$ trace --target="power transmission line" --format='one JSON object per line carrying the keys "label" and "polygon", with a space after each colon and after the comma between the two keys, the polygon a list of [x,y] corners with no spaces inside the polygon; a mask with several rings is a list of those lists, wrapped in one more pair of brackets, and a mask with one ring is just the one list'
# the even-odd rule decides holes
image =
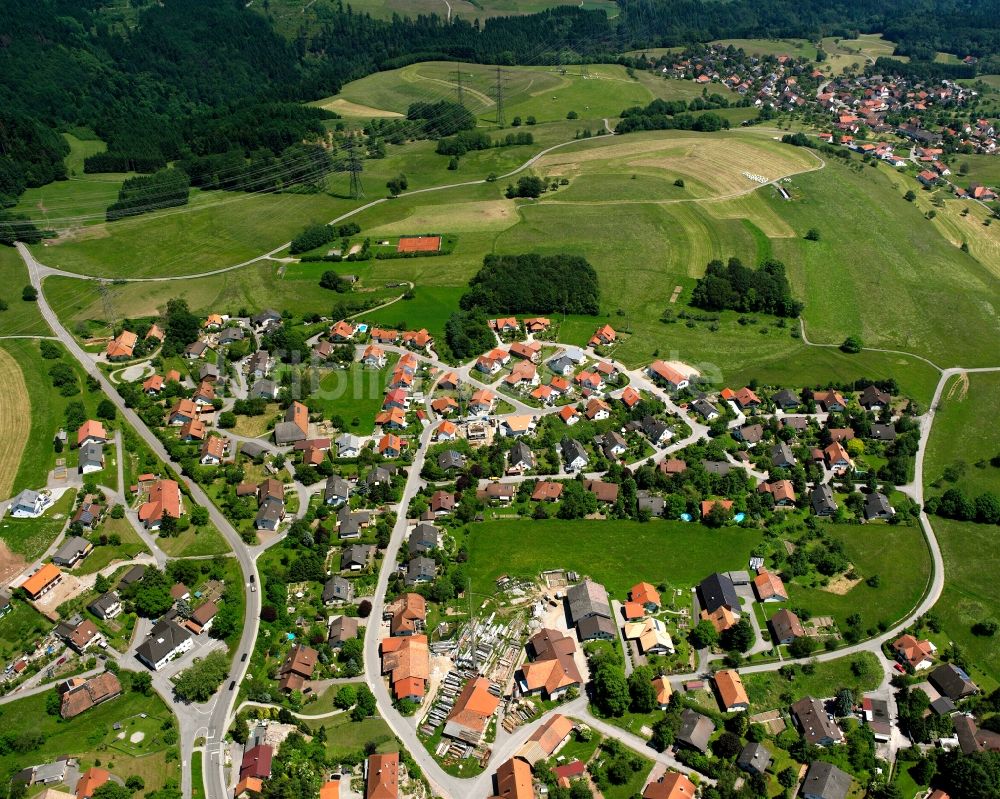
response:
{"label": "power transmission line", "polygon": [[103,308],[105,317],[113,332],[116,328],[119,320],[117,311],[109,285],[109,281],[105,280],[99,280],[97,286],[98,292],[101,298]]}
{"label": "power transmission line", "polygon": [[356,142],[353,135],[348,138],[347,144],[348,168],[350,175],[350,196],[354,199],[362,199],[365,195],[360,176],[362,169],[362,164],[356,149]]}
{"label": "power transmission line", "polygon": [[496,80],[493,90],[494,98],[496,105],[496,124],[499,129],[505,127],[504,98],[504,92],[508,80],[509,72],[498,66],[496,69]]}
{"label": "power transmission line", "polygon": [[462,80],[462,73],[460,69],[451,73],[456,77],[457,93],[457,100],[458,104],[464,107],[464,98]]}

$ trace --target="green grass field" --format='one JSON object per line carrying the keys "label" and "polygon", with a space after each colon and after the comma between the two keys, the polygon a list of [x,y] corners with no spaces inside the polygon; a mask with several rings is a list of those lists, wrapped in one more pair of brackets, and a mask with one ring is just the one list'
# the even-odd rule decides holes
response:
{"label": "green grass field", "polygon": [[[169,778],[180,779],[180,759],[168,761],[165,756],[168,750],[176,748],[163,743],[160,722],[173,716],[156,693],[149,697],[130,692],[119,698],[98,706],[69,721],[45,713],[45,693],[15,701],[0,707],[0,717],[13,726],[18,719],[32,718],[32,731],[44,736],[44,743],[23,753],[9,752],[0,757],[0,774],[6,780],[21,768],[50,761],[58,756],[67,755],[79,758],[82,770],[99,760],[116,775],[124,778],[134,773],[142,774],[148,790],[156,790]],[[121,745],[111,726],[116,722],[122,722],[127,734],[140,727],[129,724],[132,720],[149,728],[142,745]],[[139,720],[140,713],[146,713],[150,719]]]}
{"label": "green grass field", "polygon": [[980,674],[986,674],[994,686],[1000,682],[1000,641],[995,637],[980,637],[972,634],[971,628],[976,622],[998,617],[1000,594],[996,577],[1000,568],[1000,557],[995,544],[998,531],[996,526],[956,521],[933,517],[931,522],[942,550],[945,566],[945,589],[933,612],[942,623],[943,639],[939,646],[953,640],[962,647],[973,670],[974,679],[981,680]]}
{"label": "green grass field", "polygon": [[[1000,681],[1000,643],[997,639],[974,636],[970,627],[978,621],[995,616],[1000,603],[1000,593],[996,579],[1000,564],[995,541],[999,529],[995,526],[930,517],[945,560],[945,591],[933,611],[941,619],[945,635],[965,648],[971,662],[995,681]],[[989,459],[998,453],[996,436],[988,434],[998,409],[997,391],[1000,387],[1000,374],[991,373],[977,374],[969,374],[967,390],[960,378],[953,379],[944,390],[929,440],[924,469],[927,495],[937,495],[953,485],[961,486],[968,494],[974,496],[988,489],[1000,494],[1000,469],[989,465]],[[955,470],[958,479],[954,484],[941,478],[949,467]]]}
{"label": "green grass field", "polygon": [[[906,350],[930,358],[941,365],[993,365],[998,324],[994,309],[1000,302],[1000,288],[994,276],[979,262],[948,243],[914,206],[901,198],[906,188],[901,179],[880,169],[865,169],[859,174],[838,163],[829,163],[823,171],[799,176],[791,180],[796,201],[788,202],[760,193],[771,206],[781,205],[780,212],[800,237],[774,240],[774,255],[786,263],[793,288],[806,302],[804,316],[811,340],[837,344],[848,334],[858,334],[868,346]],[[811,243],[801,238],[810,227],[820,229],[821,241]]]}
{"label": "green grass field", "polygon": [[[64,397],[52,387],[48,371],[56,361],[49,361],[41,358],[37,342],[29,340],[6,340],[0,345],[16,359],[22,372],[30,402],[30,408],[24,408],[22,413],[30,413],[31,430],[23,452],[13,486],[15,492],[28,487],[37,489],[44,486],[47,473],[54,467],[57,457],[67,458],[67,465],[72,465],[71,457],[75,454],[66,450],[58,456],[55,452],[52,443],[57,432],[64,425],[64,411],[69,402],[81,401],[92,415],[101,396],[84,391],[72,397]],[[82,390],[84,374],[82,370],[68,354],[64,354],[62,361],[70,364],[79,377]]]}
{"label": "green grass field", "polygon": [[229,552],[230,548],[223,537],[212,525],[202,528],[191,527],[187,530],[174,537],[159,537],[156,542],[167,555],[178,558],[213,555],[221,555]]}
{"label": "green grass field", "polygon": [[349,713],[343,713],[332,717],[314,720],[304,719],[305,724],[314,731],[321,726],[326,727],[327,733],[326,753],[332,761],[362,752],[368,744],[374,745],[376,751],[382,753],[399,751],[399,747],[388,725],[379,717],[372,717],[359,722],[352,722]]}
{"label": "green grass field", "polygon": [[172,274],[189,274],[232,265],[256,257],[289,239],[311,221],[328,221],[349,209],[354,203],[325,194],[308,195],[302,194],[259,195],[228,192],[201,192],[193,189],[189,206],[107,224],[103,222],[72,232],[57,243],[43,243],[32,248],[37,258],[47,265],[96,276],[130,276],[139,277]]}
{"label": "green grass field", "polygon": [[1000,413],[1000,373],[968,373],[967,382],[960,376],[951,379],[945,387],[936,412],[925,459],[924,470],[927,492],[937,494],[954,484],[943,478],[948,467],[957,472],[957,484],[973,496],[986,490],[1000,491],[1000,469],[989,464],[989,459],[1000,453],[1000,445],[995,436],[983,435]]}
{"label": "green grass field", "polygon": [[[302,264],[295,273],[281,276],[274,262],[264,262],[214,276],[162,283],[130,283],[113,285],[110,289],[116,308],[127,308],[131,316],[152,316],[161,312],[171,297],[185,298],[194,312],[202,315],[213,312],[234,314],[242,308],[254,312],[267,307],[292,310],[296,315],[329,314],[334,305],[344,300],[351,302],[360,298],[374,302],[381,302],[399,295],[401,289],[385,289],[381,280],[352,295],[340,295],[317,286],[321,273],[334,264]],[[72,331],[79,322],[104,323],[106,314],[95,282],[61,277],[50,277],[45,282],[46,298],[63,321]],[[338,271],[363,274],[364,264],[340,265]]]}
{"label": "green grass field", "polygon": [[122,542],[118,545],[112,545],[96,546],[93,552],[76,567],[73,573],[82,574],[90,574],[101,570],[116,560],[130,560],[140,553],[148,553],[148,549],[127,519],[115,519],[108,517],[102,524],[97,532],[91,536],[91,540],[96,540],[102,535],[109,535],[117,534]]}
{"label": "green grass field", "polygon": [[[587,9],[603,9],[610,18],[618,15],[618,7],[610,0],[583,0],[582,4],[576,0],[471,0],[451,0],[451,18],[476,19],[484,20],[492,17],[530,14],[562,5],[580,6]],[[292,39],[304,25],[308,29],[319,26],[324,18],[323,10],[335,8],[333,0],[319,0],[312,4],[304,5],[296,0],[270,0],[266,13],[274,20],[276,29]],[[394,14],[411,17],[434,14],[445,20],[448,15],[448,6],[441,0],[358,0],[350,4],[355,13],[364,13],[380,19],[390,19]]]}
{"label": "green grass field", "polygon": [[[809,608],[812,615],[831,615],[842,628],[846,627],[846,618],[853,613],[859,613],[866,628],[875,626],[880,622],[891,624],[907,615],[918,603],[926,590],[930,574],[930,555],[919,526],[872,524],[868,525],[830,525],[830,535],[844,544],[845,554],[863,579],[878,575],[880,586],[874,589],[861,581],[844,595],[821,589],[805,587],[792,582],[788,584],[790,594],[788,606]],[[766,607],[768,618],[783,606]],[[893,557],[886,557],[886,552],[893,552]]]}
{"label": "green grass field", "polygon": [[[408,329],[418,329],[425,328],[438,339],[444,339],[444,326],[448,318],[458,307],[458,301],[465,289],[458,287],[446,287],[428,286],[417,288],[415,299],[402,301],[370,314],[364,314],[364,318],[370,318],[374,321],[389,326],[402,325]],[[419,259],[426,261],[435,261],[439,259]]]}
{"label": "green grass field", "polygon": [[[793,681],[789,681],[775,671],[752,674],[743,674],[743,681],[751,702],[751,711],[756,712],[780,707],[786,704],[782,699],[782,693],[790,692],[797,698],[808,695],[818,698],[832,697],[840,687],[850,688],[857,694],[872,690],[879,685],[882,675],[881,665],[875,655],[864,651],[860,654],[815,664],[814,674],[808,675],[798,670]],[[864,661],[866,668],[861,677],[856,676],[851,669],[854,661]]]}
{"label": "green grass field", "polygon": [[478,595],[493,595],[496,590],[495,580],[503,574],[531,578],[546,570],[563,568],[576,571],[604,584],[612,596],[623,599],[631,586],[640,581],[665,582],[677,587],[689,588],[713,572],[744,568],[750,551],[760,540],[760,532],[734,527],[712,530],[699,524],[676,521],[633,522],[627,521],[604,522],[547,520],[488,521],[470,528],[468,572],[473,592]]}
{"label": "green grass field", "polygon": [[960,184],[967,187],[968,183],[976,182],[995,187],[1000,186],[1000,167],[995,156],[989,155],[961,155],[956,158],[956,164],[960,165],[967,163],[969,167],[967,175],[963,175],[957,172],[950,179]]}
{"label": "green grass field", "polygon": [[388,358],[386,368],[379,370],[365,368],[359,363],[354,363],[346,370],[331,370],[321,379],[319,392],[315,395],[323,404],[325,419],[338,414],[353,432],[366,433],[373,428],[375,417],[381,409],[385,388],[398,357]]}
{"label": "green grass field", "polygon": [[[505,114],[508,124],[516,116],[535,116],[538,122],[565,120],[568,113],[574,111],[583,119],[616,118],[625,107],[647,103],[658,96],[665,96],[671,86],[679,86],[680,82],[656,82],[628,77],[623,67],[616,65],[588,65],[586,72],[579,66],[569,65],[564,67],[546,66],[506,67],[508,81],[505,93]],[[404,113],[412,102],[457,95],[458,76],[454,73],[460,69],[466,106],[488,124],[495,120],[495,104],[491,92],[496,80],[496,66],[448,62],[421,62],[398,69],[374,74],[345,85],[337,96],[315,103],[334,110],[344,109],[342,101],[377,110]],[[730,96],[728,89],[719,86],[718,93]]]}
{"label": "green grass field", "polygon": [[784,55],[812,60],[816,57],[816,45],[804,39],[722,39],[710,43],[722,46],[731,46],[744,50],[747,54],[764,56],[771,55],[777,56]]}
{"label": "green grass field", "polygon": [[30,283],[26,267],[17,250],[11,247],[0,246],[0,275],[3,281],[0,297],[7,305],[7,309],[0,312],[0,336],[21,335],[51,335],[49,328],[42,318],[36,302],[24,301],[21,297],[21,290]]}

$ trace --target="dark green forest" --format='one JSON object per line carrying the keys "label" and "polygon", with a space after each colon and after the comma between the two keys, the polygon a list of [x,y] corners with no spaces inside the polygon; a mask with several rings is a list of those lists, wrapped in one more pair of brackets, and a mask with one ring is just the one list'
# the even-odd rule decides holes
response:
{"label": "dark green forest", "polygon": [[600,293],[598,278],[594,269],[583,256],[567,255],[544,256],[537,254],[507,255],[489,254],[484,259],[484,265],[470,281],[470,290],[460,298],[460,306],[465,310],[480,309],[492,313],[562,313],[596,315],[599,311]]}
{"label": "dark green forest", "polygon": [[90,157],[86,170],[155,172],[174,161],[194,186],[263,190],[281,188],[288,182],[260,178],[300,163],[297,181],[333,167],[314,152],[290,149],[321,135],[327,112],[300,107],[300,102],[336,93],[344,83],[377,71],[431,58],[505,64],[541,64],[577,60],[615,60],[624,49],[684,44],[726,37],[851,35],[859,31],[882,31],[919,65],[937,50],[988,57],[1000,52],[1000,0],[734,0],[722,4],[697,0],[617,0],[622,12],[612,21],[602,12],[566,6],[527,16],[449,22],[435,15],[377,20],[343,5],[318,7],[319,23],[288,41],[275,31],[266,13],[236,0],[132,0],[136,23],[123,25],[110,0],[4,0],[0,10],[0,206],[12,205],[25,188],[65,178],[65,145],[56,132],[88,128],[107,143],[107,152]]}

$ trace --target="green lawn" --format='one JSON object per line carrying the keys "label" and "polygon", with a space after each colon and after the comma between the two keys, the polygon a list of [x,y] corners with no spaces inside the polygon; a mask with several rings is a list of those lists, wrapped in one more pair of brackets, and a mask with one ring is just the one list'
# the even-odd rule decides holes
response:
{"label": "green lawn", "polygon": [[[470,0],[454,0],[450,5],[452,17],[460,17],[471,22],[475,19],[485,20],[491,17],[529,14],[560,6],[579,6],[578,0]],[[324,11],[336,7],[332,0],[320,0],[306,7],[296,0],[270,0],[267,10],[268,17],[274,20],[277,29],[292,38],[304,25],[311,29],[321,23]],[[411,17],[434,14],[444,19],[449,8],[439,0],[360,0],[351,4],[353,10],[357,13],[366,13],[376,18],[387,19],[395,14]],[[609,18],[618,15],[618,7],[609,0],[584,0],[582,7],[589,9],[604,9]]]}
{"label": "green lawn", "polygon": [[[797,699],[808,695],[817,698],[832,697],[840,687],[850,687],[856,694],[876,688],[881,681],[882,669],[877,657],[870,653],[864,652],[856,655],[815,664],[813,673],[808,675],[798,668],[791,682],[775,671],[750,674],[744,673],[742,678],[751,702],[751,713],[776,708],[788,703],[782,701],[782,694],[789,691]],[[865,661],[867,665],[862,677],[855,676],[851,665],[856,661]]]}
{"label": "green lawn", "polygon": [[76,491],[70,488],[41,516],[33,519],[21,519],[5,516],[0,522],[0,536],[12,551],[23,556],[29,562],[39,557],[52,543],[66,524],[72,509]]}
{"label": "green lawn", "polygon": [[81,393],[66,398],[53,388],[48,372],[58,360],[45,360],[40,356],[38,343],[30,340],[8,340],[0,343],[17,361],[21,368],[30,402],[31,430],[22,455],[13,487],[15,492],[25,488],[38,488],[44,486],[47,474],[54,467],[57,457],[65,458],[68,466],[75,465],[75,451],[66,450],[57,456],[52,443],[57,432],[63,427],[65,407],[71,402],[78,401],[83,403],[89,414],[93,414],[100,399],[100,394],[84,391],[84,372],[60,345],[56,344],[64,354],[60,361],[70,364],[78,376]]}
{"label": "green lawn", "polygon": [[[385,289],[381,281],[363,286],[364,290],[342,296],[318,286],[320,274],[334,264],[313,264],[290,267],[298,272],[282,277],[272,261],[212,276],[172,282],[169,287],[161,283],[133,283],[113,285],[110,290],[115,307],[128,310],[131,316],[152,316],[161,312],[171,297],[185,298],[193,312],[203,315],[213,311],[235,315],[242,309],[253,312],[269,307],[291,311],[300,316],[316,313],[328,315],[335,304],[343,301],[349,303],[362,301],[381,302],[399,295],[402,289]],[[44,282],[46,296],[55,311],[71,331],[80,322],[96,322],[103,326],[106,315],[96,282],[69,278],[51,277]],[[363,274],[364,264],[341,265],[340,271]]]}
{"label": "green lawn", "polygon": [[45,636],[51,629],[51,623],[24,601],[15,597],[11,602],[13,609],[0,620],[0,658],[6,662],[13,657],[32,648],[34,642]]}
{"label": "green lawn", "polygon": [[[444,327],[449,317],[458,307],[458,300],[465,291],[465,287],[444,287],[418,286],[414,299],[401,301],[371,314],[365,314],[364,319],[370,318],[377,323],[390,326],[402,325],[408,329],[417,329],[426,328],[435,338],[442,339],[444,335]],[[440,259],[421,259],[432,263]],[[426,266],[433,269],[429,262]]]}
{"label": "green lawn", "polygon": [[964,186],[974,181],[993,187],[1000,186],[1000,165],[994,155],[961,155],[956,158],[957,165],[968,164],[969,168],[968,173],[964,175],[957,171],[950,179]]}
{"label": "green lawn", "polygon": [[521,520],[493,521],[471,526],[468,539],[469,559],[467,567],[473,593],[491,596],[496,590],[495,580],[503,574],[531,578],[546,570],[564,568],[576,571],[604,584],[613,597],[624,599],[629,588],[638,581],[665,582],[679,588],[688,588],[713,572],[745,568],[750,551],[762,538],[759,531],[733,527],[712,530],[699,524],[676,521],[654,521],[647,523],[628,521]]}
{"label": "green lawn", "polygon": [[1000,641],[994,637],[974,636],[970,629],[976,622],[997,617],[997,609],[1000,605],[1000,589],[997,585],[996,575],[1000,569],[1000,558],[996,547],[997,527],[932,517],[932,523],[944,556],[946,582],[944,592],[932,611],[941,621],[946,643],[953,640],[965,651],[975,679],[981,680],[980,674],[986,674],[995,686],[1000,681]]}
{"label": "green lawn", "polygon": [[[64,133],[63,137],[70,146],[70,154],[64,159],[70,177],[84,177],[84,160],[88,157],[106,149],[106,143],[97,137],[91,130],[79,129],[72,133]],[[106,173],[91,175],[85,177],[112,181],[116,179]]]}
{"label": "green lawn", "polygon": [[81,168],[79,176],[63,181],[59,181],[37,188],[28,188],[21,197],[15,210],[36,221],[39,227],[56,230],[71,227],[104,224],[108,207],[117,200],[120,187],[126,176],[121,174],[84,175]]}
{"label": "green lawn", "polygon": [[816,48],[814,43],[801,39],[723,39],[711,43],[726,47],[730,46],[740,49],[751,55],[772,55],[776,56],[785,55],[797,58],[805,58],[813,61],[816,56]]}
{"label": "green lawn", "polygon": [[[301,712],[305,715],[314,716],[318,716],[335,710],[334,700],[338,693],[347,684],[335,684],[330,686],[320,694],[315,702],[311,702],[304,704]],[[348,683],[356,688],[361,684],[360,680],[358,683]]]}
{"label": "green lawn", "polygon": [[333,369],[323,376],[320,382],[320,390],[314,396],[322,402],[324,419],[338,414],[352,431],[364,433],[371,431],[376,415],[381,409],[385,389],[398,356],[387,357],[387,366],[380,370],[365,368],[358,362],[352,363],[347,370]]}
{"label": "green lawn", "polygon": [[[90,767],[98,759],[115,774],[124,777],[133,773],[144,773],[147,789],[155,790],[169,777],[180,779],[180,760],[169,762],[162,756],[173,747],[162,740],[161,720],[172,718],[170,711],[156,694],[149,697],[130,692],[119,698],[98,706],[69,721],[45,713],[46,693],[14,701],[0,707],[0,718],[17,729],[23,729],[22,719],[32,718],[31,732],[42,735],[44,742],[23,753],[9,752],[0,757],[0,774],[5,780],[24,767],[49,761],[62,754],[79,758],[82,768]],[[127,733],[126,745],[122,745],[111,725],[121,721]],[[127,743],[132,732],[139,729],[147,733],[141,744]],[[145,712],[150,718],[143,720],[138,717]],[[158,766],[155,770],[149,770],[150,765]]]}
{"label": "green lawn", "polygon": [[647,758],[640,755],[642,762],[641,768],[637,771],[632,772],[629,780],[622,785],[611,785],[601,793],[607,799],[631,799],[640,794],[655,763]]}
{"label": "green lawn", "polygon": [[0,246],[0,275],[3,279],[0,297],[8,306],[6,310],[0,312],[0,335],[51,335],[49,328],[42,318],[36,302],[25,301],[21,299],[21,290],[29,284],[27,269],[17,250],[12,247]]}
{"label": "green lawn", "polygon": [[55,244],[34,246],[33,251],[42,263],[75,272],[109,277],[190,274],[231,265],[253,258],[291,238],[309,222],[333,219],[359,203],[325,194],[249,194],[192,190],[189,206],[111,223],[100,222]]}
{"label": "green lawn", "polygon": [[[555,67],[508,67],[508,81],[505,96],[505,113],[508,124],[516,116],[535,116],[538,122],[565,120],[568,113],[575,110],[581,118],[617,117],[625,107],[651,102],[655,95],[642,81],[629,79],[623,67],[616,65],[589,65],[586,78],[579,66]],[[456,70],[461,70],[467,107],[487,123],[495,118],[495,105],[489,94],[496,79],[495,67],[478,64],[443,62],[421,62],[395,70],[373,74],[345,85],[337,97],[350,102],[383,110],[405,113],[411,103],[456,92]],[[335,109],[334,97],[321,103]],[[719,94],[730,94],[726,87],[719,87]]]}
{"label": "green lawn", "polygon": [[187,530],[174,537],[157,537],[157,544],[168,555],[172,557],[190,557],[223,554],[230,552],[230,548],[220,533],[211,525],[201,528],[191,527]]}
{"label": "green lawn", "polygon": [[326,750],[328,758],[332,761],[362,752],[368,744],[374,745],[377,752],[385,753],[398,751],[399,747],[389,727],[381,717],[372,717],[359,722],[351,721],[349,712],[329,718],[314,720],[304,720],[305,724],[314,732],[321,726],[326,727],[327,735]]}

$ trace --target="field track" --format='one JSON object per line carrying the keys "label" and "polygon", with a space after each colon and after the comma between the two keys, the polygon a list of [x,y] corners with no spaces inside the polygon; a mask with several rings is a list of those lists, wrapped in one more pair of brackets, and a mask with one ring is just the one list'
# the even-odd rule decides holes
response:
{"label": "field track", "polygon": [[26,418],[30,420],[30,406],[28,394],[21,370],[14,358],[5,349],[0,349],[0,441],[4,442],[0,459],[0,499],[9,497],[31,426],[23,422]]}

